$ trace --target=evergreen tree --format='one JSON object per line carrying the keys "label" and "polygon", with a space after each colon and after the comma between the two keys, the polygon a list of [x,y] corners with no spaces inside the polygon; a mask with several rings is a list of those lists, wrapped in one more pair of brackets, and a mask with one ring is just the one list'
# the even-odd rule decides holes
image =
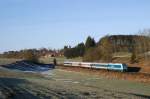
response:
{"label": "evergreen tree", "polygon": [[96,42],[95,41],[93,37],[92,39],[89,35],[88,37],[85,44],[86,50],[92,47],[95,47],[96,46]]}
{"label": "evergreen tree", "polygon": [[76,48],[77,48],[77,50],[78,56],[82,56],[81,57],[84,55],[85,51],[85,47],[84,43],[79,43],[81,44],[78,44]]}
{"label": "evergreen tree", "polygon": [[85,51],[85,47],[84,43],[79,43],[78,45],[72,48],[70,46],[69,48],[65,46],[64,49],[64,56],[68,58],[81,57],[84,55]]}

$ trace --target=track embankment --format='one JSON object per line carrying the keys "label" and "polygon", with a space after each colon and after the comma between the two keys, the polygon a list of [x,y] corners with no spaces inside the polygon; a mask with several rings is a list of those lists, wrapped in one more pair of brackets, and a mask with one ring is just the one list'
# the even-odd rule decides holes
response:
{"label": "track embankment", "polygon": [[150,74],[146,73],[134,72],[124,72],[112,71],[97,69],[88,68],[78,67],[72,67],[60,65],[60,66],[57,67],[60,69],[61,69],[69,71],[73,71],[77,72],[86,73],[93,75],[96,75],[111,79],[120,79],[125,80],[136,81],[146,83],[150,83]]}

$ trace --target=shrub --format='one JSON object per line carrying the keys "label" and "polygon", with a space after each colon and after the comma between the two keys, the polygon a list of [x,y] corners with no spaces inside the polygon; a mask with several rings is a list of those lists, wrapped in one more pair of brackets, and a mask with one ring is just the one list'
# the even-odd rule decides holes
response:
{"label": "shrub", "polygon": [[90,62],[99,61],[101,58],[101,53],[100,49],[99,49],[95,47],[96,48],[89,48],[86,52],[83,58],[83,61]]}
{"label": "shrub", "polygon": [[131,58],[130,62],[131,60],[131,63],[135,63],[138,62],[136,53],[133,51]]}
{"label": "shrub", "polygon": [[36,55],[31,51],[28,51],[24,53],[24,59],[31,62],[36,63],[38,63],[38,56]]}

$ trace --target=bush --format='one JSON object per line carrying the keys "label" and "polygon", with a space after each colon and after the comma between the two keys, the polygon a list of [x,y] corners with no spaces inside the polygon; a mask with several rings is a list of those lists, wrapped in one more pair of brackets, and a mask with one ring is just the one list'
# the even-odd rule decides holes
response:
{"label": "bush", "polygon": [[91,62],[95,61],[99,61],[110,62],[112,61],[112,56],[113,54],[111,41],[107,38],[109,37],[104,37],[106,38],[103,38],[99,44],[98,43],[97,47],[90,48],[87,52],[86,50],[86,52],[83,59],[85,61]]}
{"label": "bush", "polygon": [[25,51],[24,58],[26,60],[34,63],[38,63],[38,56],[36,55],[31,51],[27,51],[26,53]]}
{"label": "bush", "polygon": [[136,53],[134,52],[133,52],[131,57],[131,61],[130,59],[131,63],[135,63],[138,62]]}
{"label": "bush", "polygon": [[87,62],[91,62],[98,61],[101,59],[101,53],[100,49],[96,48],[89,48],[86,52],[83,58],[83,61]]}

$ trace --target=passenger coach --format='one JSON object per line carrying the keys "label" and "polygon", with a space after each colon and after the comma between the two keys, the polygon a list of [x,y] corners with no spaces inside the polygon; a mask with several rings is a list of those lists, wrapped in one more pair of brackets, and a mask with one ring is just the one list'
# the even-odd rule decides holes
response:
{"label": "passenger coach", "polygon": [[64,62],[64,66],[70,66],[81,67],[90,68],[101,69],[112,70],[119,71],[123,71],[121,72],[127,71],[127,65],[122,63],[97,63],[83,62]]}

